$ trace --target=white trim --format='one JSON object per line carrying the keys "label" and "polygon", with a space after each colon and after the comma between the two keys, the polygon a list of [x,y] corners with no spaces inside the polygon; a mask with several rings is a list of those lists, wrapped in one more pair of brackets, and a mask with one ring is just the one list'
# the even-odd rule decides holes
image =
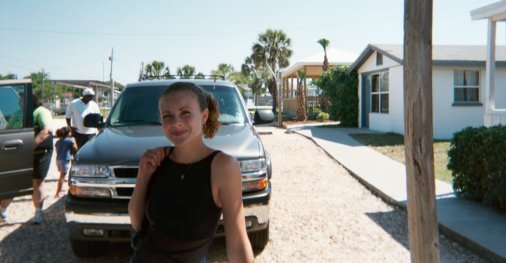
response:
{"label": "white trim", "polygon": [[487,19],[497,21],[506,19],[506,0],[504,0],[492,4],[470,11],[472,20]]}

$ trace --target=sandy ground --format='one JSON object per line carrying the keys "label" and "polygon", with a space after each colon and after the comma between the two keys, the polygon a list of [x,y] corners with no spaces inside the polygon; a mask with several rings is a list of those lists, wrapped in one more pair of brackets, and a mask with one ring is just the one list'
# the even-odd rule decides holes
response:
{"label": "sandy ground", "polygon": [[[370,192],[351,176],[345,169],[308,139],[296,134],[286,134],[283,129],[274,129],[273,134],[261,135],[265,146],[272,156],[273,170],[273,193],[270,205],[270,239],[266,249],[256,256],[256,262],[410,262],[407,231],[406,214],[403,210],[388,205]],[[9,223],[0,226],[0,262],[127,262],[132,252],[127,244],[114,245],[101,257],[85,260],[76,258],[72,253],[65,223],[63,199],[53,198],[58,174],[53,164],[45,186],[46,195],[44,224],[37,226],[31,225],[33,210],[30,196],[16,198],[8,211]],[[441,252],[441,262],[485,262],[456,243],[441,236],[440,244]],[[209,252],[208,262],[226,262],[226,245],[223,237],[215,240]],[[63,119],[55,119],[54,127],[58,128],[65,124]]]}

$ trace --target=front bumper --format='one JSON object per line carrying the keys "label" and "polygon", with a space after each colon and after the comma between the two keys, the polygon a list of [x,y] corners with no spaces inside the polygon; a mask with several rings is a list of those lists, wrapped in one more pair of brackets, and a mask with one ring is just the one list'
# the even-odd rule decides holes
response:
{"label": "front bumper", "polygon": [[[65,216],[71,240],[89,240],[119,242],[126,241],[130,241],[134,233],[130,220],[125,200],[117,201],[95,199],[80,199],[69,195],[65,202]],[[271,192],[270,184],[264,191],[248,194],[243,195],[244,212],[246,223],[247,231],[252,232],[259,231],[267,228],[269,220],[269,203]],[[221,219],[215,236],[224,236],[224,231],[223,222]]]}

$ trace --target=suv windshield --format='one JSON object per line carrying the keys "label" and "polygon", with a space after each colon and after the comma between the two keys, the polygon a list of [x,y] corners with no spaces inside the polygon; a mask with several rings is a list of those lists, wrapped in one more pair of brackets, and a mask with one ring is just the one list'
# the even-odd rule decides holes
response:
{"label": "suv windshield", "polygon": [[[147,87],[131,88],[125,90],[118,100],[111,113],[109,119],[109,124],[113,126],[151,125],[161,125],[158,106],[158,100],[161,94],[166,88],[165,86],[159,86]],[[239,95],[233,87],[217,86],[208,85],[210,86],[201,86],[207,91],[211,92],[219,103],[220,113],[220,122],[225,125],[232,124],[242,124],[246,122],[246,116],[242,106]]]}

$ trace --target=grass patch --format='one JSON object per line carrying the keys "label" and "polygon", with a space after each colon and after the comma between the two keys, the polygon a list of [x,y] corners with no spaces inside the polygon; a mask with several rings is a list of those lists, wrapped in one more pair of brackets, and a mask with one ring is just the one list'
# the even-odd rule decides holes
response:
{"label": "grass patch", "polygon": [[[380,133],[376,134],[350,134],[350,136],[359,142],[370,147],[383,154],[391,158],[400,162],[405,163],[404,140],[403,135],[392,133]],[[450,141],[445,141],[435,140],[433,145],[434,153],[434,157],[435,177],[440,180],[447,182],[451,184],[453,179],[451,175],[451,171],[447,169],[448,159],[448,152],[450,145]]]}

